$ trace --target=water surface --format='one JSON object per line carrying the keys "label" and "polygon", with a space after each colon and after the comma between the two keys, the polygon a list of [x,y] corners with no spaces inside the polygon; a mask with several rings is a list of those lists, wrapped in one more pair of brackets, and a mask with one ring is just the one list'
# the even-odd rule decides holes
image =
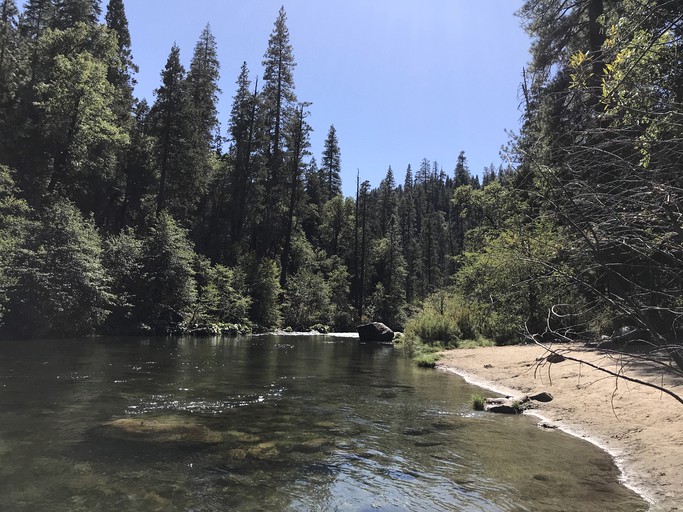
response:
{"label": "water surface", "polygon": [[[471,411],[470,394],[481,391],[454,376],[414,367],[395,349],[360,345],[357,340],[327,337],[262,336],[232,339],[106,338],[83,340],[6,342],[0,345],[0,510],[5,511],[294,511],[635,511],[648,509],[639,497],[618,483],[618,472],[609,456],[595,447],[559,432],[540,430],[532,418],[498,416]],[[136,433],[121,430],[116,420],[126,420]]]}

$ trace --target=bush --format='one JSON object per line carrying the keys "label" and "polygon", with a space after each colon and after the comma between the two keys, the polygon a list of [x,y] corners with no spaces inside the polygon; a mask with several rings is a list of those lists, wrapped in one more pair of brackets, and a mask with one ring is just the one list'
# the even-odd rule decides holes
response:
{"label": "bush", "polygon": [[473,394],[471,397],[472,407],[473,405],[474,410],[481,411],[485,410],[485,398],[480,394]]}
{"label": "bush", "polygon": [[85,335],[94,333],[110,313],[113,297],[110,292],[110,280],[102,264],[101,255],[101,241],[91,218],[84,218],[73,204],[65,200],[59,200],[43,212],[40,223],[19,252],[10,271],[11,285],[8,294],[8,310],[4,319],[5,327],[9,334],[22,337],[63,336]]}
{"label": "bush", "polygon": [[448,348],[458,346],[459,341],[465,339],[476,339],[478,334],[475,324],[475,314],[467,304],[459,297],[442,291],[435,294],[427,299],[421,311],[407,323],[405,333],[409,336],[415,336],[427,344],[441,343]]}

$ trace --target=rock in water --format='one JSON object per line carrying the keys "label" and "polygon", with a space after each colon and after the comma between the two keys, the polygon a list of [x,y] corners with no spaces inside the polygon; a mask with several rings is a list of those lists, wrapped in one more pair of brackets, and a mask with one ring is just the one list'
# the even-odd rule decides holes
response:
{"label": "rock in water", "polygon": [[374,322],[367,324],[358,326],[357,328],[361,342],[392,342],[394,337],[394,332],[384,324],[379,322]]}
{"label": "rock in water", "polygon": [[98,429],[99,433],[105,437],[129,441],[145,442],[155,444],[196,445],[210,445],[222,442],[222,435],[198,423],[193,419],[180,416],[173,416],[145,417],[140,416],[136,417],[119,419],[107,422]]}

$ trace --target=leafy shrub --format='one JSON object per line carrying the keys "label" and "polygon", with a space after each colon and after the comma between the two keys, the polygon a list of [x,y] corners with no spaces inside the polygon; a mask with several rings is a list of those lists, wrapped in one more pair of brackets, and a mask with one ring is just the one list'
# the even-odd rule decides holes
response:
{"label": "leafy shrub", "polygon": [[475,325],[475,314],[467,304],[459,297],[442,291],[435,294],[427,299],[421,311],[407,323],[405,333],[410,336],[416,336],[425,343],[432,344],[437,342],[441,343],[446,347],[457,347],[459,341],[465,339],[476,339],[478,335]]}
{"label": "leafy shrub", "polygon": [[471,397],[472,407],[473,405],[474,410],[481,411],[485,410],[485,398],[480,394],[473,394]]}
{"label": "leafy shrub", "polygon": [[101,240],[95,228],[92,218],[85,218],[73,204],[65,200],[59,200],[42,213],[40,223],[19,251],[10,272],[11,284],[8,294],[8,310],[4,318],[6,331],[20,337],[88,335],[95,332],[110,312],[113,297],[110,292],[110,282],[101,260]]}

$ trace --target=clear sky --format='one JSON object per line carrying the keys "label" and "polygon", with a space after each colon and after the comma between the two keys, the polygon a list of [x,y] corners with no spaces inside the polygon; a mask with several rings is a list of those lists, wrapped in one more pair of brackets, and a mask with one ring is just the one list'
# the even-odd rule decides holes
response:
{"label": "clear sky", "polygon": [[423,158],[438,162],[451,176],[460,150],[465,150],[472,173],[480,174],[486,164],[500,164],[499,149],[508,140],[504,130],[518,130],[520,116],[518,91],[523,67],[528,63],[529,40],[514,14],[523,0],[125,0],[131,33],[135,62],[140,66],[136,94],[153,102],[153,90],[159,86],[161,72],[174,41],[180,46],[182,59],[187,68],[200,32],[208,21],[217,40],[221,65],[221,85],[220,120],[225,130],[241,64],[246,60],[253,77],[262,75],[262,58],[280,6],[286,9],[291,42],[297,64],[294,75],[298,100],[311,102],[312,152],[320,163],[323,142],[332,123],[336,127],[341,151],[343,192],[347,195],[355,194],[356,169],[360,170],[361,181],[367,179],[375,188],[391,165],[398,183],[402,183],[408,163],[416,170]]}

